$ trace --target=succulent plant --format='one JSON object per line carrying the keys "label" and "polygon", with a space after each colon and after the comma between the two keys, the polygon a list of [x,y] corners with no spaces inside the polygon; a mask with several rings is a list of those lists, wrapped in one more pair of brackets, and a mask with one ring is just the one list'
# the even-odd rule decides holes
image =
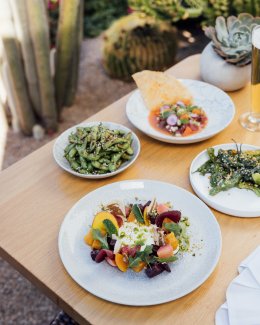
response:
{"label": "succulent plant", "polygon": [[237,16],[239,17],[231,16],[226,19],[222,16],[216,18],[215,28],[211,26],[205,29],[205,34],[212,40],[212,44],[215,51],[225,60],[230,63],[234,64],[238,66],[243,66],[251,62],[252,41],[251,38],[252,30],[255,26],[260,24],[260,17],[254,18],[251,14],[243,13]]}
{"label": "succulent plant", "polygon": [[103,64],[106,71],[110,76],[125,80],[130,80],[133,73],[146,69],[157,70],[163,70],[170,66],[174,63],[177,47],[177,37],[176,28],[165,22],[158,21],[153,17],[147,17],[136,12],[124,17],[113,23],[109,29],[104,33],[103,60]]}

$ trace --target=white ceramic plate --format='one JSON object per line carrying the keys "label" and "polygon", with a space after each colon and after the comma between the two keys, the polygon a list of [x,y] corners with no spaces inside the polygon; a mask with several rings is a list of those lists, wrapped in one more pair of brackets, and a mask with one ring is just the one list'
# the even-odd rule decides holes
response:
{"label": "white ceramic plate", "polygon": [[[193,160],[190,169],[190,181],[193,188],[196,194],[207,204],[211,207],[219,211],[229,215],[240,217],[260,217],[260,198],[255,195],[252,191],[244,189],[233,188],[227,191],[221,192],[214,196],[209,195],[209,191],[210,185],[208,175],[203,176],[198,173],[194,173],[200,166],[208,160],[208,156],[206,150],[204,150]],[[218,149],[236,149],[235,143],[231,144],[223,144],[212,147]],[[255,146],[242,144],[242,150],[255,150],[260,148]]]}
{"label": "white ceramic plate", "polygon": [[[140,152],[140,142],[138,138],[134,132],[126,127],[122,125],[111,122],[91,122],[87,123],[82,123],[70,128],[62,133],[57,139],[54,144],[53,149],[53,155],[55,160],[58,165],[66,171],[76,176],[84,178],[92,179],[105,178],[113,176],[123,171],[134,163],[138,156]],[[131,132],[133,140],[132,146],[134,151],[134,154],[130,160],[122,164],[116,171],[104,174],[97,175],[89,174],[82,174],[78,173],[71,168],[69,163],[64,156],[64,150],[68,143],[68,136],[73,132],[75,132],[77,127],[87,127],[100,124],[101,123],[110,129],[117,129],[125,131],[126,133]]]}
{"label": "white ceramic plate", "polygon": [[207,115],[208,119],[207,126],[201,131],[193,135],[184,137],[176,137],[164,134],[154,129],[150,124],[148,119],[149,111],[146,107],[140,92],[139,90],[134,91],[134,92],[129,99],[126,105],[126,113],[128,118],[133,125],[146,134],[151,137],[164,142],[180,144],[184,144],[197,142],[205,140],[215,135],[225,129],[231,122],[235,113],[235,107],[230,97],[223,91],[216,87],[201,81],[184,79],[179,79],[191,92],[193,96],[195,104],[203,108]]}
{"label": "white ceramic plate", "polygon": [[[61,259],[66,269],[71,276],[79,285],[93,294],[106,300],[120,304],[140,306],[159,304],[177,299],[191,292],[201,285],[212,273],[218,261],[221,251],[221,234],[219,226],[214,216],[208,207],[194,195],[187,191],[171,184],[156,181],[144,180],[133,180],[114,183],[104,186],[86,195],[73,206],[66,216],[62,224],[59,235],[59,251]],[[159,202],[171,201],[174,205],[174,209],[180,209],[182,213],[190,219],[191,246],[194,250],[190,253],[186,253],[176,262],[171,267],[172,273],[164,272],[155,278],[149,279],[143,272],[137,274],[130,270],[124,273],[108,265],[105,261],[98,264],[93,261],[90,256],[91,249],[84,243],[83,238],[92,223],[94,215],[100,210],[100,204],[107,204],[117,200],[122,200],[127,203],[132,202],[135,197],[146,200],[156,197]]]}

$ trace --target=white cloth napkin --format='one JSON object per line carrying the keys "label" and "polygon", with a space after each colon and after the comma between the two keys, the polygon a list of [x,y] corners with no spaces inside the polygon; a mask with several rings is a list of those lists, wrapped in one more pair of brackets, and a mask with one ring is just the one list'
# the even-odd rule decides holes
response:
{"label": "white cloth napkin", "polygon": [[239,275],[232,281],[227,290],[226,295],[226,302],[220,307],[216,313],[215,320],[215,325],[260,325],[260,245],[243,261],[238,268]]}

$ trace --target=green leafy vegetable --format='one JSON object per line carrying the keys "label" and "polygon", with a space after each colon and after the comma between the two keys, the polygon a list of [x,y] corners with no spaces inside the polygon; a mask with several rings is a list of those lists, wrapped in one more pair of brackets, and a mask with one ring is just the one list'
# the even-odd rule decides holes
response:
{"label": "green leafy vegetable", "polygon": [[241,146],[236,145],[236,150],[228,149],[229,150],[219,149],[216,154],[213,148],[208,148],[207,152],[209,159],[195,171],[198,172],[202,175],[210,174],[210,182],[211,188],[209,192],[210,195],[215,195],[220,192],[228,190],[235,187],[251,190],[258,196],[260,196],[260,150],[241,151]]}
{"label": "green leafy vegetable", "polygon": [[113,234],[118,235],[118,232],[116,228],[112,222],[108,219],[105,219],[104,221],[103,219],[103,223],[110,237],[112,237]]}
{"label": "green leafy vegetable", "polygon": [[139,264],[142,260],[140,257],[134,257],[134,258],[130,256],[129,257],[129,263],[128,267],[131,268],[138,266]]}
{"label": "green leafy vegetable", "polygon": [[169,231],[174,233],[175,236],[179,236],[180,235],[182,230],[179,224],[171,222],[172,223],[163,223],[164,228]]}
{"label": "green leafy vegetable", "polygon": [[157,261],[161,263],[167,263],[176,261],[178,258],[175,256],[171,256],[173,257],[165,258],[156,258]]}
{"label": "green leafy vegetable", "polygon": [[145,223],[144,220],[142,213],[138,205],[136,204],[134,204],[132,208],[132,210],[135,216],[137,221],[140,223],[144,224]]}
{"label": "green leafy vegetable", "polygon": [[92,227],[92,235],[95,240],[99,240],[101,244],[102,248],[106,249],[110,249],[109,248],[107,241],[107,237],[106,235],[103,237],[99,229],[93,229]]}

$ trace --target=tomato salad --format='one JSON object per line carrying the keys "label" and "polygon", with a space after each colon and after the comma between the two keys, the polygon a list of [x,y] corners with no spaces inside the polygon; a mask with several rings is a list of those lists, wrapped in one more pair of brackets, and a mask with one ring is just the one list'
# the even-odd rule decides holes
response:
{"label": "tomato salad", "polygon": [[130,269],[137,273],[143,270],[149,278],[156,276],[165,271],[172,272],[168,264],[177,260],[177,253],[189,250],[189,237],[186,231],[189,225],[189,221],[187,217],[183,217],[180,211],[172,209],[171,203],[157,203],[156,198],[143,204],[139,203],[130,203],[126,205],[119,203],[112,203],[102,207],[101,211],[95,215],[91,228],[84,238],[85,243],[91,247],[91,258],[97,263],[105,261],[111,266],[119,269],[120,271],[125,272]]}
{"label": "tomato salad", "polygon": [[186,105],[182,102],[178,102],[173,105],[165,105],[157,110],[151,111],[149,117],[149,121],[152,126],[157,130],[166,134],[170,134],[177,137],[182,137],[189,136],[202,130],[206,126],[208,119],[203,109],[195,105]]}

